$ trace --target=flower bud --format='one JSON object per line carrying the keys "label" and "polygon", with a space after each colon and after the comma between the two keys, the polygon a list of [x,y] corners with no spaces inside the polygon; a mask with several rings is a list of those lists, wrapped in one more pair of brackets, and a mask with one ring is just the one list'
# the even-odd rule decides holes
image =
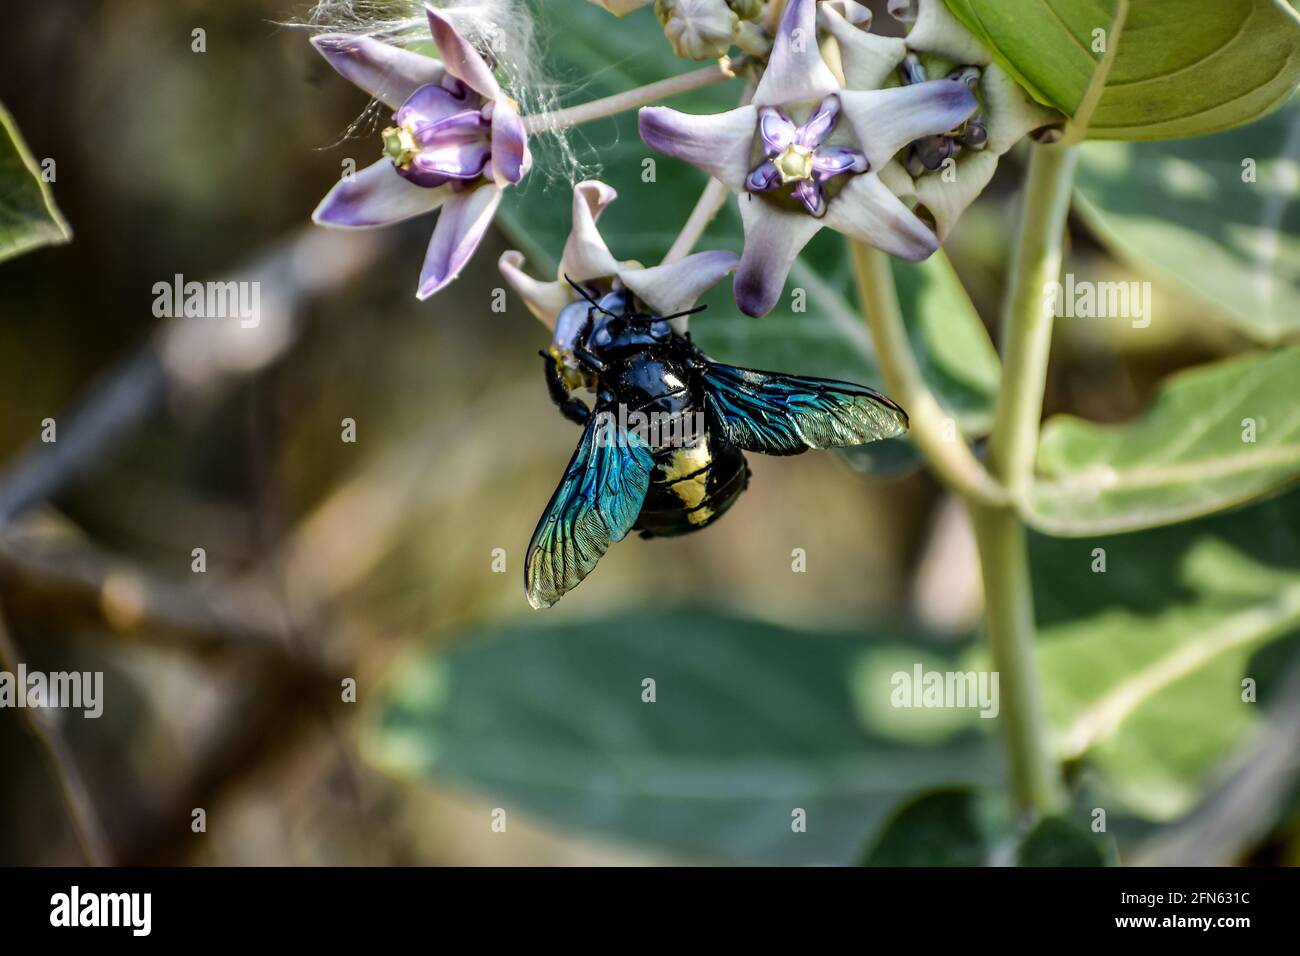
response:
{"label": "flower bud", "polygon": [[715,59],[727,54],[732,45],[733,35],[740,18],[726,0],[656,0],[655,9],[667,37],[677,55],[687,59],[700,60]]}

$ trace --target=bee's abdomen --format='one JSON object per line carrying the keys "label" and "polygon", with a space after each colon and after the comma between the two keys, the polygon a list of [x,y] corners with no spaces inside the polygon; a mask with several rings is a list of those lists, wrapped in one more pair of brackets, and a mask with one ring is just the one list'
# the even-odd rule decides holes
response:
{"label": "bee's abdomen", "polygon": [[683,534],[705,527],[722,515],[734,502],[747,485],[749,471],[742,452],[735,446],[705,431],[692,446],[658,448],[654,453],[656,467],[652,473],[650,486],[635,528],[648,536],[667,536]]}

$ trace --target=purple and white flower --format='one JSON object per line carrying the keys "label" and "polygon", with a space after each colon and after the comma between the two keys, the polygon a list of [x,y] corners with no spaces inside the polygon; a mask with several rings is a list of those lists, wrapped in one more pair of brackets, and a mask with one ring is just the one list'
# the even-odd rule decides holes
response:
{"label": "purple and white flower", "polygon": [[741,311],[759,317],[774,308],[796,256],[824,225],[904,259],[923,260],[937,249],[938,237],[880,180],[879,173],[899,150],[916,139],[956,128],[977,108],[976,98],[963,84],[944,79],[903,87],[880,89],[843,87],[824,61],[817,43],[817,6],[815,0],[789,0],[780,23],[770,59],[750,104],[722,114],[699,116],[657,106],[640,110],[640,131],[645,142],[661,152],[696,165],[737,193],[746,242],[733,287]]}
{"label": "purple and white flower", "polygon": [[322,225],[347,228],[368,228],[388,225],[438,209],[438,217],[420,277],[417,298],[426,299],[454,280],[477,248],[493,218],[504,188],[519,182],[532,165],[524,125],[513,101],[505,95],[483,58],[438,11],[426,7],[429,25],[442,62],[365,36],[326,34],[312,38],[313,45],[341,75],[394,110],[391,124],[382,132],[383,158],[339,182],[315,209],[313,220]]}
{"label": "purple and white flower", "polygon": [[[571,347],[589,306],[566,281],[570,279],[598,298],[611,292],[631,293],[655,315],[671,315],[690,309],[699,297],[736,268],[739,256],[727,251],[702,251],[670,263],[646,268],[631,260],[616,260],[596,225],[601,215],[617,197],[617,192],[605,183],[590,179],[574,186],[572,205],[572,227],[561,257],[555,282],[538,281],[523,271],[524,255],[514,250],[503,253],[498,264],[503,275],[531,311],[554,334],[551,352],[565,377],[576,386],[582,379]],[[685,317],[674,321],[679,331],[685,331]]]}

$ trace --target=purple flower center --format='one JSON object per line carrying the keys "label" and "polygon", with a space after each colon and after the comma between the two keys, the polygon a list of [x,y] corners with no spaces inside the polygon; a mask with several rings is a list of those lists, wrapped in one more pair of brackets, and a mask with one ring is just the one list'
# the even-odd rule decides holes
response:
{"label": "purple flower center", "polygon": [[826,212],[825,184],[836,175],[865,173],[870,165],[864,153],[856,149],[822,145],[837,125],[840,109],[839,97],[832,93],[822,101],[806,122],[798,126],[778,107],[760,108],[758,128],[766,157],[750,174],[746,182],[747,190],[764,193],[793,183],[792,195],[799,199],[811,215],[821,218]]}
{"label": "purple flower center", "polygon": [[492,106],[457,80],[451,80],[447,86],[428,84],[416,90],[393,115],[394,124],[383,131],[384,154],[391,159],[397,172],[410,181],[424,187],[437,187],[453,181],[467,182],[483,176],[491,159],[491,116]]}

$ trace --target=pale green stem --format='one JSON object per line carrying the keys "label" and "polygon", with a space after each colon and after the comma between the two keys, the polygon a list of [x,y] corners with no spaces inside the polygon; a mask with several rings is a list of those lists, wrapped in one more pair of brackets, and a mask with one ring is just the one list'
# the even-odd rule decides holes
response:
{"label": "pale green stem", "polygon": [[[1033,476],[1053,323],[1047,285],[1059,278],[1065,224],[1076,158],[1072,147],[1040,146],[1032,150],[1016,249],[1013,256],[1002,331],[1003,374],[989,451],[990,470],[1016,503],[1021,500]],[[1025,528],[1014,510],[972,504],[971,510],[984,584],[987,632],[995,670],[999,673],[1001,714],[1014,797],[1021,811],[1034,815],[1054,811],[1065,802],[1058,762],[1051,748],[1036,659],[1036,626]]]}
{"label": "pale green stem", "polygon": [[990,469],[1018,502],[1031,480],[1036,453],[1053,324],[1052,297],[1045,295],[1046,289],[1060,278],[1064,229],[1077,157],[1074,147],[1054,145],[1033,147],[1024,191],[1021,225],[1012,261],[1001,335],[1003,374],[989,451]]}
{"label": "pale green stem", "polygon": [[911,437],[931,469],[948,485],[968,500],[995,505],[1006,502],[1004,492],[989,475],[961,436],[952,417],[941,407],[927,386],[912,350],[899,303],[888,256],[879,250],[858,242],[850,242],[860,298],[888,394],[904,407],[909,417]]}
{"label": "pale green stem", "polygon": [[555,131],[587,123],[661,101],[670,97],[706,87],[734,77],[745,65],[747,58],[742,56],[732,61],[725,57],[711,65],[613,95],[571,107],[522,117],[526,132],[531,135],[541,132]]}
{"label": "pale green stem", "polygon": [[1013,510],[968,502],[979,555],[985,595],[985,628],[991,652],[993,670],[999,675],[999,715],[1006,747],[1008,768],[1015,804],[1022,813],[1032,816],[1057,811],[1065,800],[1058,764],[1051,747],[1036,658],[1034,605],[1024,526]]}

